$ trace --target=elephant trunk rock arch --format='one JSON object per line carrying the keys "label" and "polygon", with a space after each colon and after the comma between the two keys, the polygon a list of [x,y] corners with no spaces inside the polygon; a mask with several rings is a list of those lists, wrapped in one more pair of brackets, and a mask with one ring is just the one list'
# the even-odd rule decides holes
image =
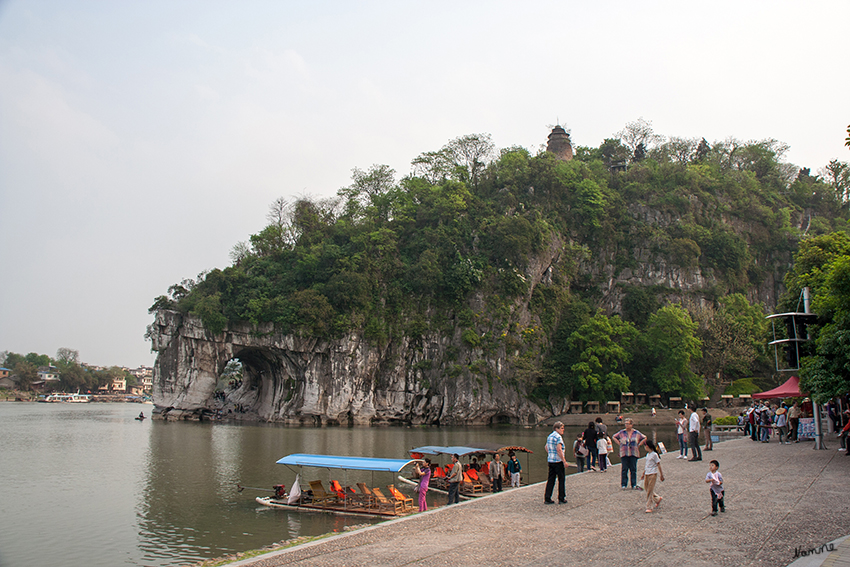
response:
{"label": "elephant trunk rock arch", "polygon": [[[544,411],[527,400],[517,387],[496,380],[482,387],[479,378],[470,375],[450,376],[441,368],[453,341],[447,337],[428,337],[414,348],[408,338],[397,339],[382,347],[371,346],[359,333],[352,332],[339,339],[329,340],[278,333],[271,326],[259,328],[246,324],[234,324],[215,336],[206,330],[198,317],[167,310],[159,310],[148,332],[157,355],[154,370],[153,396],[155,417],[169,420],[223,418],[277,422],[294,425],[443,424],[489,424],[496,415],[499,421],[528,425],[545,419]],[[238,359],[243,365],[243,381],[216,393],[218,379],[230,359]],[[494,367],[506,368],[503,356],[492,361]]]}

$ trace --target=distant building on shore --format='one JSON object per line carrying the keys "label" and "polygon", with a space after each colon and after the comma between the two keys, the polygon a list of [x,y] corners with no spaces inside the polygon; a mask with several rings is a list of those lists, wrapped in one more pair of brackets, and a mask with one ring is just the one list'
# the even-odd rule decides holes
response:
{"label": "distant building on shore", "polygon": [[38,381],[42,381],[46,383],[53,382],[58,382],[60,379],[59,372],[57,367],[50,365],[52,366],[39,366],[37,369]]}
{"label": "distant building on shore", "polygon": [[135,376],[139,384],[145,392],[150,392],[152,389],[152,379],[153,371],[152,367],[141,366],[137,368],[128,370],[134,376]]}

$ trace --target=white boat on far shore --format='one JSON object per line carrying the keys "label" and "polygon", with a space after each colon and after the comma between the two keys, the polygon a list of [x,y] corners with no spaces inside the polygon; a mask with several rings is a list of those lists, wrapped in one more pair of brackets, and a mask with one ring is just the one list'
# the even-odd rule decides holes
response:
{"label": "white boat on far shore", "polygon": [[51,403],[86,403],[91,402],[92,396],[87,394],[71,393],[52,393],[39,400],[40,401]]}

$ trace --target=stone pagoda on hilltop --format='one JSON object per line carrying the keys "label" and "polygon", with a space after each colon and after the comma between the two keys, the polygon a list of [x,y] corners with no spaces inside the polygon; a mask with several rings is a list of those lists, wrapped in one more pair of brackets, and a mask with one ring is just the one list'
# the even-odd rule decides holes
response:
{"label": "stone pagoda on hilltop", "polygon": [[554,154],[560,160],[565,161],[569,161],[573,159],[573,152],[569,134],[565,130],[562,126],[556,125],[548,137],[547,151]]}

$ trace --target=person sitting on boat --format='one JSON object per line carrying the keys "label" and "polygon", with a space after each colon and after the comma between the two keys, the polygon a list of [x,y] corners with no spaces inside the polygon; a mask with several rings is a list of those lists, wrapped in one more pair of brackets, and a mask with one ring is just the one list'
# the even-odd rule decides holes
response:
{"label": "person sitting on boat", "polygon": [[140,412],[138,419],[142,420],[145,419],[145,416],[143,412]]}
{"label": "person sitting on boat", "polygon": [[470,463],[469,468],[476,471],[477,472],[481,470],[477,458],[473,457],[471,464]]}

